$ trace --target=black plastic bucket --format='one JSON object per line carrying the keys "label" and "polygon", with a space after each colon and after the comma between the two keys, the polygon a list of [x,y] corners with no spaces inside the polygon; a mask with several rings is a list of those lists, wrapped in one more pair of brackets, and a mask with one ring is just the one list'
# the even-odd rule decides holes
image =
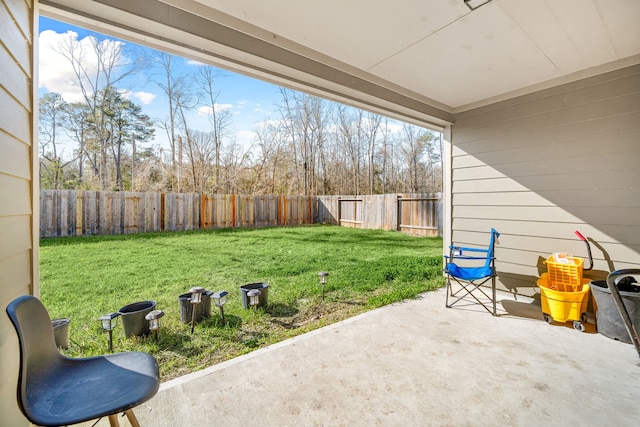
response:
{"label": "black plastic bucket", "polygon": [[[211,316],[211,299],[212,291],[205,291],[202,295],[202,300],[197,306],[195,316],[195,324]],[[193,306],[190,301],[191,295],[190,293],[180,294],[178,300],[180,307],[180,321],[185,324],[190,324],[192,320]]]}
{"label": "black plastic bucket", "polygon": [[139,336],[144,336],[149,335],[150,331],[149,326],[149,321],[145,319],[146,314],[147,314],[156,308],[156,301],[149,300],[130,304],[121,308],[119,311],[126,337]]}
{"label": "black plastic bucket", "polygon": [[[623,320],[613,298],[606,281],[593,281],[589,284],[596,304],[596,323],[598,332],[607,337],[616,340],[628,343],[632,343],[631,339],[627,331]],[[640,286],[637,285],[626,288],[621,287],[618,283],[618,289],[623,301],[625,307],[636,329],[640,329]],[[629,290],[635,290],[637,287],[637,292],[632,292]]]}
{"label": "black plastic bucket", "polygon": [[240,288],[241,297],[242,305],[244,309],[249,309],[250,307],[247,294],[250,290],[256,289],[260,290],[259,301],[258,307],[264,307],[268,305],[268,297],[269,283],[250,283],[252,284],[241,285]]}
{"label": "black plastic bucket", "polygon": [[69,332],[70,318],[59,318],[50,320],[53,328],[55,342],[57,347],[65,349],[69,348]]}

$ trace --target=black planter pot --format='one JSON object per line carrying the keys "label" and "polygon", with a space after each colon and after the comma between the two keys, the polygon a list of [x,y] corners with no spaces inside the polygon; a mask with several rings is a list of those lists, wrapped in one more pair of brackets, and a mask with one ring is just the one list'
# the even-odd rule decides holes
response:
{"label": "black planter pot", "polygon": [[149,323],[145,318],[148,313],[155,309],[156,305],[156,301],[149,300],[130,304],[121,308],[119,312],[122,322],[126,338],[134,336],[146,336],[150,334]]}

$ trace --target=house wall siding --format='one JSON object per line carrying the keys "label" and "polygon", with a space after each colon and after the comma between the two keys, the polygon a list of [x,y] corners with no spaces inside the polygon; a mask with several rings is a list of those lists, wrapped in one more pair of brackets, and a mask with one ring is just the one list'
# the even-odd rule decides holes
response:
{"label": "house wall siding", "polygon": [[0,78],[0,197],[0,308],[0,383],[0,413],[2,417],[0,424],[14,426],[29,425],[22,415],[16,402],[16,390],[19,362],[19,349],[15,332],[4,309],[12,299],[22,294],[37,293],[37,227],[37,217],[32,214],[39,211],[36,207],[37,181],[34,177],[35,165],[37,158],[33,134],[34,124],[34,100],[32,84],[34,80],[34,35],[36,31],[34,4],[32,0],[0,0],[0,62],[2,66]]}
{"label": "house wall siding", "polygon": [[591,245],[595,263],[593,272],[585,272],[585,277],[602,278],[615,269],[640,267],[640,65],[612,72],[457,114],[451,137],[451,217],[453,242],[463,244],[487,244],[489,228],[494,227],[502,233],[496,251],[500,285],[505,289],[525,295],[533,295],[537,277],[547,269],[542,262],[551,252],[562,251],[586,257],[586,246],[573,234],[576,229],[592,239]]}

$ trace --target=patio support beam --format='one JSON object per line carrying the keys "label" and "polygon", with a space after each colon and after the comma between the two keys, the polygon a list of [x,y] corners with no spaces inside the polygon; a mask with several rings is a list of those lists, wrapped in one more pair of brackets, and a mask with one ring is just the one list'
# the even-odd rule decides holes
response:
{"label": "patio support beam", "polygon": [[442,204],[443,236],[443,245],[446,254],[450,245],[452,245],[452,212],[453,208],[452,199],[452,187],[453,183],[452,170],[450,166],[452,163],[452,130],[451,126],[447,126],[442,132],[443,144],[443,164],[448,166],[443,168],[443,188],[442,192],[443,196]]}

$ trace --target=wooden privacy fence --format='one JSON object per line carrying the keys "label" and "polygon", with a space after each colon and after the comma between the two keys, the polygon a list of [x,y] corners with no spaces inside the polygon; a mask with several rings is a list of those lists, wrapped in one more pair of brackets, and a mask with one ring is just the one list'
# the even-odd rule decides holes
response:
{"label": "wooden privacy fence", "polygon": [[63,190],[40,190],[40,238],[88,235],[131,234],[148,232],[276,226],[292,226],[326,222],[345,226],[403,231],[414,235],[429,236],[441,235],[441,221],[440,196],[428,194],[354,196],[288,196],[266,195],[253,196],[235,195],[213,195],[190,193],[163,193],[107,192]]}
{"label": "wooden privacy fence", "polygon": [[442,236],[442,202],[440,193],[415,193],[413,194],[397,194],[350,196],[319,196],[317,221],[322,222],[329,222],[351,227],[371,229],[397,230],[410,234],[420,236]]}
{"label": "wooden privacy fence", "polygon": [[148,232],[175,231],[237,227],[250,227],[303,225],[313,223],[314,198],[302,196],[261,196],[211,195],[191,193],[159,193],[111,192],[54,190],[40,190],[40,238],[48,237],[119,234],[132,234]]}

